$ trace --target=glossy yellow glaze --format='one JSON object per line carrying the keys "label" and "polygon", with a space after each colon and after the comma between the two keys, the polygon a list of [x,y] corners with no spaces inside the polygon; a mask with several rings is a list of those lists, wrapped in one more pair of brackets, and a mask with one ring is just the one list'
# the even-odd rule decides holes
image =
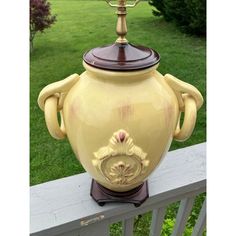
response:
{"label": "glossy yellow glaze", "polygon": [[[168,150],[173,138],[182,141],[188,138],[192,134],[196,119],[196,113],[202,104],[203,100],[201,95],[197,89],[191,85],[187,84],[168,74],[164,76],[156,71],[157,65],[147,69],[133,72],[116,72],[97,69],[88,65],[84,61],[85,72],[79,76],[75,74],[62,81],[54,83],[46,87],[41,91],[38,101],[41,109],[44,110],[47,126],[52,136],[59,139],[67,136],[76,156],[88,173],[97,181],[104,186],[114,191],[128,191],[140,185],[160,163]],[[180,129],[179,120],[181,112],[185,112],[183,126]],[[56,114],[60,110],[62,123],[59,125]]]}

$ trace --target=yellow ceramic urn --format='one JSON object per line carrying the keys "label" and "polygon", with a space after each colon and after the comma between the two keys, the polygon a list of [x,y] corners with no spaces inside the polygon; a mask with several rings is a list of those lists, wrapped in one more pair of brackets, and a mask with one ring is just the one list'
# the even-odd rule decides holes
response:
{"label": "yellow ceramic urn", "polygon": [[[114,44],[93,49],[84,54],[83,64],[85,71],[81,75],[73,74],[65,79],[46,86],[39,94],[38,103],[45,114],[46,125],[51,135],[58,140],[67,137],[77,158],[86,170],[98,184],[109,190],[116,192],[124,192],[131,191],[142,185],[164,157],[169,148],[173,138],[179,141],[183,141],[189,138],[194,128],[198,110],[203,103],[203,99],[199,91],[193,86],[180,80],[169,74],[163,75],[156,70],[159,64],[160,58],[159,54],[152,49],[141,46],[135,46],[129,43],[125,37],[127,31],[125,18],[126,8],[134,6],[138,1],[133,5],[126,5],[126,1],[119,0],[117,5],[108,4],[118,7],[117,16],[118,14],[117,30],[118,38]],[[184,113],[183,125],[180,125],[180,113]],[[60,115],[60,123],[58,119],[58,111]]]}

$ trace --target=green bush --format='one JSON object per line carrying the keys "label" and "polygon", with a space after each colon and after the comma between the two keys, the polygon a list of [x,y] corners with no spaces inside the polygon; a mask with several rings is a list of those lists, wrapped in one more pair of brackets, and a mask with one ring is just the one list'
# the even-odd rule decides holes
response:
{"label": "green bush", "polygon": [[149,4],[155,7],[157,9],[153,10],[153,14],[158,16],[163,15],[166,21],[171,21],[175,22],[177,26],[181,29],[181,31],[192,34],[201,35],[206,35],[206,0],[149,0]]}
{"label": "green bush", "polygon": [[[175,222],[177,220],[173,219],[165,219],[163,223],[162,231],[161,235],[164,236],[170,236],[172,233],[174,228]],[[186,227],[183,233],[183,236],[191,236],[193,229],[193,227]]]}

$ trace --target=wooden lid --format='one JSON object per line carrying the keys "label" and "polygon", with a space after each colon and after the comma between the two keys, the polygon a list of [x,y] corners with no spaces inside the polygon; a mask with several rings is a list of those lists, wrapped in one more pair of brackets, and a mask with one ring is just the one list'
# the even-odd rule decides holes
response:
{"label": "wooden lid", "polygon": [[142,46],[135,46],[131,44],[127,43],[127,44],[114,43],[114,44],[96,48],[92,49],[84,54],[83,58],[85,62],[91,66],[98,68],[107,70],[122,71],[130,71],[148,68],[160,62],[160,56],[157,52],[152,49]]}

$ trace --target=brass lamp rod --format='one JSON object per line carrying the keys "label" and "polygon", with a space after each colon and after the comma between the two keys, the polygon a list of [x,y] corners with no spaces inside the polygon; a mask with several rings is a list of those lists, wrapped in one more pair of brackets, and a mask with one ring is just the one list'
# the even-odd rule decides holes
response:
{"label": "brass lamp rod", "polygon": [[110,0],[105,0],[111,7],[115,7],[117,8],[117,12],[116,12],[118,17],[117,21],[116,32],[118,36],[116,43],[127,44],[128,42],[128,41],[125,37],[127,33],[127,29],[126,18],[127,13],[126,8],[132,8],[136,6],[139,2],[141,0],[134,0],[136,1],[132,4],[126,4],[127,2],[127,0],[118,0],[118,4],[112,4]]}

